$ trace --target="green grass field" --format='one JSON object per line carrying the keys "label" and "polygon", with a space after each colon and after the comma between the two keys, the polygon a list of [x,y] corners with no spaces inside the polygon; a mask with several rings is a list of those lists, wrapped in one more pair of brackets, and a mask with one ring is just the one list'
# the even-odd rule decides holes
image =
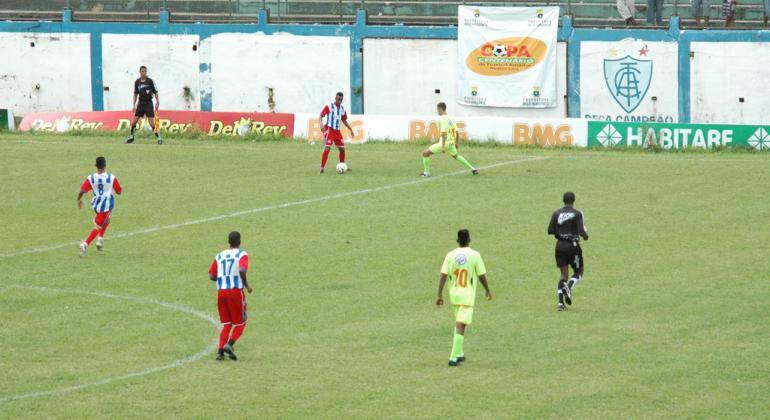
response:
{"label": "green grass field", "polygon": [[[152,145],[146,135],[129,147],[119,137],[0,135],[0,212],[2,219],[0,306],[0,372],[0,418],[115,418],[138,417],[237,418],[753,418],[765,417],[770,388],[768,359],[770,220],[768,155],[741,152],[667,153],[524,149],[472,145],[459,150],[482,171],[475,177],[445,155],[434,158],[432,179],[419,180],[421,144],[372,143],[348,147],[349,174],[317,174],[321,145],[284,141],[257,142],[171,139],[163,146]],[[464,345],[468,361],[459,368],[446,367],[452,340],[451,309],[434,307],[438,270],[460,227],[471,229],[472,246],[484,255],[494,300],[480,298]],[[226,247],[227,232],[238,229],[251,256],[248,328],[236,347],[240,361],[215,362],[213,345],[217,336],[215,286],[205,275],[213,256]],[[583,245],[587,271],[568,312],[556,312],[555,291],[558,273],[553,260],[554,239],[546,235],[547,222],[565,190],[574,190],[592,238]],[[123,184],[102,253],[91,247],[86,258],[78,258],[76,243],[91,229],[91,210],[75,208],[76,192],[99,154]]]}

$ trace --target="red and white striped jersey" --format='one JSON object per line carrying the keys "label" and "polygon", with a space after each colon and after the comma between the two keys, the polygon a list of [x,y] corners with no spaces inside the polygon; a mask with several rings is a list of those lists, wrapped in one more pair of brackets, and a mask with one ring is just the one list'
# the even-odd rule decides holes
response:
{"label": "red and white striped jersey", "polygon": [[242,289],[244,286],[240,274],[241,271],[246,272],[248,268],[248,253],[238,248],[232,248],[223,251],[217,254],[209,270],[209,274],[216,279],[218,289],[231,289],[235,288]]}
{"label": "red and white striped jersey", "polygon": [[99,213],[103,212],[110,211],[114,208],[115,200],[114,193],[121,193],[122,189],[117,179],[112,173],[94,173],[88,176],[81,186],[81,191],[86,192],[93,191],[93,197],[91,201],[91,205],[94,210]]}

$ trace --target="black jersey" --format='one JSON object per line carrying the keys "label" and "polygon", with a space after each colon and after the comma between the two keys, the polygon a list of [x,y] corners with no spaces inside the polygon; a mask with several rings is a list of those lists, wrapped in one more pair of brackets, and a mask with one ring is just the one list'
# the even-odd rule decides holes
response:
{"label": "black jersey", "polygon": [[135,82],[134,94],[137,94],[139,99],[138,100],[139,103],[152,103],[152,94],[157,94],[157,91],[154,82],[151,78],[147,78],[143,81],[139,77]]}
{"label": "black jersey", "polygon": [[580,241],[580,236],[587,233],[584,224],[582,212],[572,207],[564,207],[555,211],[552,216],[548,228],[548,234],[553,235],[560,240],[576,242]]}

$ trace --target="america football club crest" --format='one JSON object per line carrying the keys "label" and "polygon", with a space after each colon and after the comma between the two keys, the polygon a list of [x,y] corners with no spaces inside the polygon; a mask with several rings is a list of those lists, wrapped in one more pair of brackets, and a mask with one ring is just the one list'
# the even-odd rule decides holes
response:
{"label": "america football club crest", "polygon": [[628,55],[619,59],[604,59],[604,75],[606,84],[611,94],[615,100],[627,113],[631,113],[638,107],[645,96],[651,83],[653,63],[652,60],[639,60]]}
{"label": "america football club crest", "polygon": [[467,262],[467,258],[465,254],[457,254],[455,257],[455,262],[459,265],[463,265]]}
{"label": "america football club crest", "polygon": [[544,13],[543,9],[538,9],[536,12],[537,18],[542,19],[544,15]]}
{"label": "america football club crest", "polygon": [[471,95],[473,96],[477,96],[478,92],[478,88],[474,86],[472,87],[471,88]]}
{"label": "america football club crest", "polygon": [[533,86],[532,91],[532,95],[535,97],[539,97],[540,95],[540,87],[538,86]]}
{"label": "america football club crest", "polygon": [[474,9],[474,16],[475,18],[479,18],[480,16],[480,10],[478,9]]}

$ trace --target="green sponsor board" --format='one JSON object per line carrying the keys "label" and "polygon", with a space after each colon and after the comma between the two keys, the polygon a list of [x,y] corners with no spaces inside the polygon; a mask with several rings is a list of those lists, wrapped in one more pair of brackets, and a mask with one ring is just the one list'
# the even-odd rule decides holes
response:
{"label": "green sponsor board", "polygon": [[8,130],[13,131],[15,128],[15,122],[12,111],[8,109],[0,109],[0,130]]}
{"label": "green sponsor board", "polygon": [[748,125],[686,124],[610,122],[588,121],[588,147],[659,147],[665,149],[678,149],[693,148],[710,149],[718,147],[735,147],[752,148],[758,150],[770,150],[770,126]]}

